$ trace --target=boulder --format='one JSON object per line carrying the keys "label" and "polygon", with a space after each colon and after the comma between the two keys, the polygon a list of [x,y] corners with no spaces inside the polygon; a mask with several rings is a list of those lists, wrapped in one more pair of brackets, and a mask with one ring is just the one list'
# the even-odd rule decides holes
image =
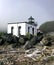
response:
{"label": "boulder", "polygon": [[30,43],[30,41],[26,41],[25,45],[24,46],[25,49],[30,49],[32,47]]}
{"label": "boulder", "polygon": [[36,36],[33,37],[33,38],[25,43],[24,48],[27,48],[28,49],[33,47],[33,45],[37,44],[39,41],[38,37]]}
{"label": "boulder", "polygon": [[40,41],[41,46],[42,45],[49,46],[51,46],[51,41],[45,37]]}
{"label": "boulder", "polygon": [[0,41],[0,45],[3,45],[5,42],[5,38],[4,40],[1,36]]}
{"label": "boulder", "polygon": [[30,44],[33,45],[37,43],[37,37],[35,36],[31,39]]}
{"label": "boulder", "polygon": [[19,38],[15,36],[11,35],[8,35],[6,41],[10,43],[17,43]]}
{"label": "boulder", "polygon": [[0,39],[0,46],[2,43],[2,39]]}
{"label": "boulder", "polygon": [[52,51],[51,55],[54,55],[54,49],[52,49]]}
{"label": "boulder", "polygon": [[20,37],[19,39],[19,43],[22,45],[24,45],[25,41],[23,37]]}
{"label": "boulder", "polygon": [[48,56],[43,59],[45,61],[53,61],[54,59],[54,55],[50,56]]}

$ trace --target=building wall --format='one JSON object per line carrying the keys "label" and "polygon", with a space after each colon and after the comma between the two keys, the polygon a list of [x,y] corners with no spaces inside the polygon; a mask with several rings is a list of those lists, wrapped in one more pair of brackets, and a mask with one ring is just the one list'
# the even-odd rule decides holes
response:
{"label": "building wall", "polygon": [[18,27],[21,26],[21,30],[20,31],[21,35],[26,35],[26,32],[25,34],[26,30],[26,26],[25,28],[26,24],[25,26],[26,23],[20,23],[19,22]]}
{"label": "building wall", "polygon": [[26,35],[25,30],[26,32],[25,27],[25,23],[21,23],[17,24],[8,24],[7,31],[8,34],[12,33],[11,32],[11,27],[14,27],[13,31],[13,35],[19,36],[18,35],[18,27],[21,26],[21,30],[20,31],[21,35]]}
{"label": "building wall", "polygon": [[28,33],[28,27],[30,27],[29,32],[31,34],[33,34],[32,32],[32,28],[34,28],[34,34],[35,36],[37,32],[37,27],[29,24],[26,24],[26,33]]}
{"label": "building wall", "polygon": [[8,24],[7,31],[8,34],[12,33],[11,32],[11,27],[14,27],[13,31],[13,35],[19,36],[18,33],[18,27],[21,26],[21,30],[20,31],[21,35],[26,35],[28,32],[28,27],[30,27],[29,32],[31,35],[32,33],[32,28],[34,28],[34,35],[36,35],[37,31],[37,30],[36,26],[31,25],[26,23],[19,23],[17,24]]}
{"label": "building wall", "polygon": [[13,35],[17,35],[15,36],[19,35],[16,33],[18,32],[17,27],[19,25],[15,24],[8,24],[7,31],[8,34],[12,33],[11,32],[11,27],[14,27],[13,31]]}

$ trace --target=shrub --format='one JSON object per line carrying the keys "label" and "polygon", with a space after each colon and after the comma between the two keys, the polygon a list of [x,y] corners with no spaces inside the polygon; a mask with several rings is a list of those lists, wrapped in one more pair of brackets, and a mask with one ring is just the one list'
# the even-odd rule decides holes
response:
{"label": "shrub", "polygon": [[34,35],[27,33],[26,36],[28,39],[29,40],[31,40],[32,39]]}
{"label": "shrub", "polygon": [[0,61],[0,65],[4,65],[4,63]]}
{"label": "shrub", "polygon": [[0,36],[8,34],[5,32],[0,32]]}

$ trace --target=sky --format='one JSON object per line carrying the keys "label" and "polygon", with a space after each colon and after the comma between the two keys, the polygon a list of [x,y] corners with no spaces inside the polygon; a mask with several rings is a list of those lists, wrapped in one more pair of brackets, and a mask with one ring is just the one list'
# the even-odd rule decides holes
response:
{"label": "sky", "polygon": [[0,30],[4,30],[7,29],[7,23],[12,22],[20,22],[27,21],[30,16],[34,16],[32,17],[36,20],[34,21],[38,23],[38,27],[43,23],[47,21],[51,21],[54,20],[54,0],[0,0]]}

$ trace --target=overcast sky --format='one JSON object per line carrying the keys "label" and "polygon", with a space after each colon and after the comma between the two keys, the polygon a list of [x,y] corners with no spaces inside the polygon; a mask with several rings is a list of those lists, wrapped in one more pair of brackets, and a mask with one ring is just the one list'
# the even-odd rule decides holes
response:
{"label": "overcast sky", "polygon": [[34,17],[36,22],[37,22],[39,26],[43,23],[47,21],[54,20],[54,0],[0,0],[0,29],[2,29],[2,30],[6,28],[7,28],[7,23],[10,22],[18,22],[22,21],[20,22],[27,21],[27,19],[31,16],[33,16]]}

